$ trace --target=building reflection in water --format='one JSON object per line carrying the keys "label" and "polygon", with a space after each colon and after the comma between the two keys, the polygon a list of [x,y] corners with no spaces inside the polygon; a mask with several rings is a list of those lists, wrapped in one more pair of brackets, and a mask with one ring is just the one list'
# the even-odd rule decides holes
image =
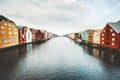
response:
{"label": "building reflection in water", "polygon": [[9,74],[12,74],[10,73],[14,71],[14,70],[17,66],[15,65],[18,65],[21,61],[21,60],[25,59],[24,58],[27,54],[28,53],[33,49],[34,46],[35,48],[35,45],[29,44],[25,44],[27,45],[17,46],[13,47],[1,50],[0,51],[0,79],[4,78],[4,80],[8,80],[9,76]]}
{"label": "building reflection in water", "polygon": [[17,59],[17,58],[22,56],[22,57],[26,55],[26,53],[27,53],[34,49],[35,47],[35,45],[33,44],[25,44],[27,45],[18,46],[5,49],[1,50],[0,51],[0,60],[1,58],[0,62],[2,60],[3,63],[3,60],[8,60],[6,59],[10,60],[13,59],[11,60],[16,59]]}
{"label": "building reflection in water", "polygon": [[97,48],[90,47],[83,45],[82,46],[82,47],[86,53],[87,52],[89,55],[93,55],[92,56],[97,58],[101,60],[101,62],[102,60],[104,64],[105,62],[105,65],[113,67],[120,67],[120,54],[117,52],[115,52],[111,50],[106,50],[102,49],[104,50]]}

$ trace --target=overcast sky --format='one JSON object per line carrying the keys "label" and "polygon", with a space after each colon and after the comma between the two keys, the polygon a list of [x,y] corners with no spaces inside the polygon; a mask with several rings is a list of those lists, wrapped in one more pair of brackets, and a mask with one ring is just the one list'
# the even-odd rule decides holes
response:
{"label": "overcast sky", "polygon": [[118,0],[0,0],[0,13],[5,16],[12,20],[18,25],[25,25],[29,27],[37,28],[42,29],[55,33],[59,34],[63,34],[73,32],[82,31],[88,29],[97,29],[103,28],[106,24],[108,22],[115,22],[119,20],[120,20],[120,1]]}

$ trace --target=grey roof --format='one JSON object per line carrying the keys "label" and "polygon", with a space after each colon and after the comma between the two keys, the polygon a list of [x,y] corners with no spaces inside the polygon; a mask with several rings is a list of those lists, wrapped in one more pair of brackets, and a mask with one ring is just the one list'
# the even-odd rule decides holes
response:
{"label": "grey roof", "polygon": [[108,22],[109,25],[118,33],[120,33],[120,21],[116,22]]}
{"label": "grey roof", "polygon": [[13,21],[7,18],[2,15],[0,15],[0,22],[3,20],[8,21],[14,23]]}

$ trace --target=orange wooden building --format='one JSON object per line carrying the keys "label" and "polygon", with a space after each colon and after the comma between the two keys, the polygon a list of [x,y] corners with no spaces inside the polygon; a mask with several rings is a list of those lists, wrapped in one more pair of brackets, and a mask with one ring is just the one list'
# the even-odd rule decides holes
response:
{"label": "orange wooden building", "polygon": [[88,43],[93,43],[93,35],[95,30],[91,30],[93,29],[89,30],[88,31]]}
{"label": "orange wooden building", "polygon": [[3,48],[13,46],[18,45],[18,31],[17,27],[15,23],[9,19],[1,15],[0,16],[0,48]]}

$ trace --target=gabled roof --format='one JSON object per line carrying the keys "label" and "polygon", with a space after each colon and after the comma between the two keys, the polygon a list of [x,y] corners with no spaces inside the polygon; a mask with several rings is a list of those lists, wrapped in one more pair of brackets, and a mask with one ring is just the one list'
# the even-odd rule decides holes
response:
{"label": "gabled roof", "polygon": [[0,22],[4,20],[7,21],[14,23],[13,21],[7,18],[2,15],[0,15]]}
{"label": "gabled roof", "polygon": [[108,22],[109,25],[118,33],[120,33],[120,21],[116,22]]}

